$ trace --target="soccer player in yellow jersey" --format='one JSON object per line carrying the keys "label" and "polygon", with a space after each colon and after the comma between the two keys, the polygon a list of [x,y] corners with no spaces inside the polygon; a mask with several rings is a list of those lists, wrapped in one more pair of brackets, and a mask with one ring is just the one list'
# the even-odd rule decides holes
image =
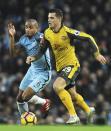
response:
{"label": "soccer player in yellow jersey", "polygon": [[[46,29],[44,35],[44,39],[45,39],[44,43],[41,47],[41,51],[44,51],[48,47],[51,49],[52,61],[54,61],[53,66],[53,70],[54,68],[57,72],[57,76],[56,79],[53,84],[53,88],[56,93],[59,97],[62,102],[67,109],[69,113],[70,116],[68,121],[66,123],[70,124],[73,123],[77,123],[80,121],[78,116],[77,115],[74,107],[73,102],[75,102],[90,116],[92,112],[91,108],[86,104],[82,96],[76,92],[75,85],[75,79],[77,76],[80,70],[80,65],[75,53],[75,47],[72,45],[73,39],[79,39],[89,41],[89,43],[94,51],[94,55],[96,60],[103,64],[106,64],[107,61],[106,60],[100,53],[97,45],[93,37],[83,32],[78,31],[74,29],[69,28],[63,25],[63,14],[61,10],[59,9],[51,9],[49,12],[48,16],[48,20],[49,28]],[[27,58],[30,59],[32,58]]]}

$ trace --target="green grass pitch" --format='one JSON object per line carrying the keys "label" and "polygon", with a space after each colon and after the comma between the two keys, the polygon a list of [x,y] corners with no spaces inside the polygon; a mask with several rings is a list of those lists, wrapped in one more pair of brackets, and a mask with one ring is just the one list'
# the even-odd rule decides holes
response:
{"label": "green grass pitch", "polygon": [[111,131],[111,126],[94,126],[96,125],[92,126],[94,125],[90,126],[85,126],[79,125],[81,126],[69,125],[43,125],[31,126],[27,126],[13,125],[0,125],[0,131]]}

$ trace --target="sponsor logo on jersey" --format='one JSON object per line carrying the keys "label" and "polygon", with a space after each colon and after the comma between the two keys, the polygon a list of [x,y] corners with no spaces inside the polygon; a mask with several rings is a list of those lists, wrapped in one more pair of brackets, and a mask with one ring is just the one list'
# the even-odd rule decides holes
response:
{"label": "sponsor logo on jersey", "polygon": [[61,39],[64,40],[68,39],[68,36],[61,36]]}
{"label": "sponsor logo on jersey", "polygon": [[77,37],[80,33],[81,32],[76,30],[74,33]]}

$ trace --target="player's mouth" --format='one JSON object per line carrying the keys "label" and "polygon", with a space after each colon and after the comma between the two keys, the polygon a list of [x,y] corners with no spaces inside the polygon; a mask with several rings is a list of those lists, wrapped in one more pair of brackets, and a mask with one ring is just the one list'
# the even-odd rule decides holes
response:
{"label": "player's mouth", "polygon": [[30,35],[30,33],[28,32],[25,34]]}
{"label": "player's mouth", "polygon": [[32,33],[28,32],[27,33],[26,32],[27,36],[32,36]]}
{"label": "player's mouth", "polygon": [[51,22],[48,22],[49,25],[51,25]]}

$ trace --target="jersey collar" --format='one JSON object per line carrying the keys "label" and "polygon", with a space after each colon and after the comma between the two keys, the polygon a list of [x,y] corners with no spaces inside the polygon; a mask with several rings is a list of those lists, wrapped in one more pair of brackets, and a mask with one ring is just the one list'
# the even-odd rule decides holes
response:
{"label": "jersey collar", "polygon": [[54,33],[57,33],[62,29],[63,25],[62,23],[61,26],[58,31],[53,31],[55,30],[51,29]]}

